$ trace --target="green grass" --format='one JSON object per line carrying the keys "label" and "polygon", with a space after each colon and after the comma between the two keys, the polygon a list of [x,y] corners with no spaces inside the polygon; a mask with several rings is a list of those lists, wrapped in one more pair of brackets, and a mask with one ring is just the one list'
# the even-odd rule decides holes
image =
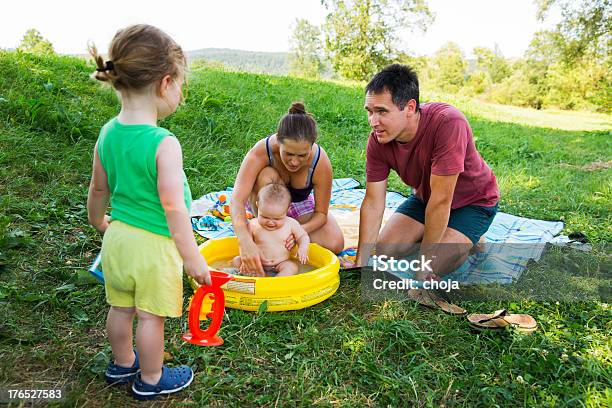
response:
{"label": "green grass", "polygon": [[[491,311],[501,307],[535,316],[541,329],[530,337],[511,332],[474,334],[464,320],[429,311],[401,301],[361,301],[359,277],[343,274],[340,289],[330,300],[305,310],[278,314],[230,311],[220,333],[227,343],[219,348],[201,348],[185,344],[179,336],[187,327],[186,317],[167,321],[166,348],[170,364],[192,364],[197,371],[196,380],[186,391],[161,402],[170,405],[253,406],[332,405],[349,406],[604,406],[612,400],[611,306],[599,302],[511,301],[465,302],[470,311]],[[93,68],[81,60],[67,57],[43,58],[0,51],[0,313],[0,389],[10,386],[63,387],[68,390],[67,406],[137,406],[125,387],[107,387],[101,375],[111,354],[104,333],[106,306],[103,288],[89,279],[86,269],[99,249],[101,238],[87,225],[85,204],[91,164],[91,153],[100,126],[119,110],[114,95],[87,78]],[[321,141],[331,157],[335,177],[353,177],[363,182],[367,127],[361,87],[259,75],[202,70],[191,74],[187,103],[163,125],[175,132],[183,144],[186,171],[195,197],[231,185],[244,154],[256,140],[274,131],[278,120],[293,100],[302,99],[320,123]],[[595,131],[589,115],[554,113],[573,126],[562,131],[548,113],[532,112],[518,120],[504,111],[465,100],[452,100],[469,116],[479,149],[497,175],[502,193],[501,210],[526,217],[565,220],[565,232],[582,231],[604,250],[591,254],[596,261],[610,259],[604,246],[612,241],[610,169],[590,164],[611,161],[610,118],[601,116]],[[397,177],[392,177],[391,189],[407,192]]]}

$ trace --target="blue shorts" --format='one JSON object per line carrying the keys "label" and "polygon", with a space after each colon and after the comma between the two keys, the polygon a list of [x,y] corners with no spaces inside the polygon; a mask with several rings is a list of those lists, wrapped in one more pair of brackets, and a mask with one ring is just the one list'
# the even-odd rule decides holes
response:
{"label": "blue shorts", "polygon": [[[491,224],[498,209],[498,203],[493,206],[487,207],[483,206],[471,205],[451,210],[449,218],[448,227],[452,228],[460,232],[470,239],[474,245],[478,242],[481,236],[485,234]],[[426,206],[423,201],[413,194],[408,197],[395,211],[412,218],[423,225],[425,224],[425,212]]]}

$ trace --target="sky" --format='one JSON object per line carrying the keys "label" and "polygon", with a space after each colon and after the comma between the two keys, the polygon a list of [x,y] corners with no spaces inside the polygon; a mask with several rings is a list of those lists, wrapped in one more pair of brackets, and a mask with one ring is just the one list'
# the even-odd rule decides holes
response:
{"label": "sky", "polygon": [[[88,41],[93,41],[100,50],[106,50],[117,29],[135,23],[146,23],[155,25],[167,32],[187,51],[205,48],[229,48],[256,51],[288,51],[291,29],[297,18],[304,18],[317,25],[323,23],[327,12],[319,0],[257,0],[195,1],[125,0],[121,2],[87,2],[71,0],[11,0],[3,3],[0,15],[0,48],[16,48],[27,30],[34,27],[52,43],[56,52],[64,54],[85,54]],[[497,43],[505,57],[521,57],[528,46],[534,32],[551,26],[555,15],[545,25],[536,21],[533,0],[427,0],[437,18],[425,34],[407,32],[402,34],[402,45],[416,55],[430,55],[448,41],[456,41],[469,58],[473,48],[478,46],[492,48]]]}

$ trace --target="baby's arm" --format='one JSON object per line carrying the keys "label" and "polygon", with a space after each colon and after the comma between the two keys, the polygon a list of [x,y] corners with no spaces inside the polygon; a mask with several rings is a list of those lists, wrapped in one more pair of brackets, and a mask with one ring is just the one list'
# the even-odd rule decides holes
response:
{"label": "baby's arm", "polygon": [[308,248],[310,243],[310,239],[308,234],[300,224],[296,220],[289,218],[292,221],[291,226],[293,235],[296,239],[298,246],[297,256],[300,263],[305,264],[308,260]]}
{"label": "baby's arm", "polygon": [[167,137],[162,140],[158,148],[156,160],[158,173],[157,182],[158,192],[172,238],[183,260],[185,272],[192,277],[200,284],[211,284],[209,269],[205,259],[199,252],[192,230],[188,212],[184,199],[184,187],[182,167],[182,154],[181,147],[177,139],[173,137]]}
{"label": "baby's arm", "polygon": [[94,149],[93,155],[92,176],[89,188],[87,201],[88,219],[89,223],[99,231],[104,233],[108,226],[108,222],[109,218],[106,214],[110,194],[107,175],[100,160],[98,152],[98,143],[96,143]]}

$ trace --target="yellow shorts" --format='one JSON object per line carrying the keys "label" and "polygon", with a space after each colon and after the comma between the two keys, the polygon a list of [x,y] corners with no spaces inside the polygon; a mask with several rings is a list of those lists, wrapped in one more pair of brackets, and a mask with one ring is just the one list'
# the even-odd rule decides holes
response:
{"label": "yellow shorts", "polygon": [[182,274],[183,266],[183,261],[172,239],[130,225],[114,219],[110,224],[103,237],[102,250],[102,264],[105,282],[106,297],[107,301],[111,306],[122,307],[135,307],[140,310],[159,316],[178,317],[182,316],[183,288]]}

